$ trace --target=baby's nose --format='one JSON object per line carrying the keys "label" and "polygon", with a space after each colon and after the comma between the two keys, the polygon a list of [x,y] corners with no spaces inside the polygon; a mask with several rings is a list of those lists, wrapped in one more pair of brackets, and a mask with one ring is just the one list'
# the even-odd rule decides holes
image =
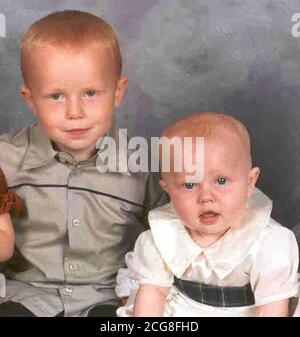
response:
{"label": "baby's nose", "polygon": [[212,188],[209,184],[205,183],[201,183],[198,190],[199,191],[198,196],[198,202],[201,203],[207,203],[212,202],[214,201]]}

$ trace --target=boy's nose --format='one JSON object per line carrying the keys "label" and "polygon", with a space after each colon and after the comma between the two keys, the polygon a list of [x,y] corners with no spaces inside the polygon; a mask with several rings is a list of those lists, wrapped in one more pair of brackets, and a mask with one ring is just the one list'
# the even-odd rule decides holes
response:
{"label": "boy's nose", "polygon": [[84,111],[82,108],[81,104],[75,99],[70,99],[66,107],[66,118],[69,119],[74,119],[83,118],[84,116]]}
{"label": "boy's nose", "polygon": [[199,187],[198,202],[198,203],[202,204],[206,203],[210,203],[214,201],[214,198],[212,188],[209,184],[205,183],[202,182]]}

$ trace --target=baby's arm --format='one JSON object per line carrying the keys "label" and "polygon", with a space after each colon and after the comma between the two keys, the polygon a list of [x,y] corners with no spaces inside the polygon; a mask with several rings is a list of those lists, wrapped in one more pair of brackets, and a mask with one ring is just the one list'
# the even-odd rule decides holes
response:
{"label": "baby's arm", "polygon": [[136,317],[159,317],[163,316],[164,307],[168,293],[169,293],[170,287],[165,287],[148,284],[141,284],[137,292],[134,305],[133,316]]}
{"label": "baby's arm", "polygon": [[117,276],[117,282],[116,293],[121,298],[129,296],[126,305],[123,301],[123,307],[119,308],[117,314],[121,316],[162,316],[164,310],[164,306],[170,287],[172,287],[174,280],[173,274],[168,268],[155,245],[151,231],[149,230],[141,233],[135,244],[134,252],[126,253],[125,260],[127,268],[121,268]]}
{"label": "baby's arm", "polygon": [[281,300],[274,302],[262,305],[256,308],[256,311],[255,316],[260,317],[287,317],[288,313],[289,299],[283,299],[285,300]]}
{"label": "baby's arm", "polygon": [[0,262],[8,259],[12,256],[14,247],[14,233],[12,224],[11,219],[9,213],[5,213],[0,215]]}
{"label": "baby's arm", "polygon": [[272,220],[270,227],[269,235],[265,236],[263,243],[259,249],[252,270],[250,279],[257,307],[255,311],[255,316],[270,317],[288,316],[289,299],[297,295],[298,291],[297,277],[298,261],[298,246],[294,234],[286,228],[278,225]]}

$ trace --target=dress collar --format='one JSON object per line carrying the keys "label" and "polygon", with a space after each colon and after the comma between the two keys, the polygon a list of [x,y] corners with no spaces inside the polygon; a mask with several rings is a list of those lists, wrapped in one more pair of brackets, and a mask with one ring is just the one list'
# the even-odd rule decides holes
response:
{"label": "dress collar", "polygon": [[243,260],[250,248],[262,231],[267,225],[269,221],[272,208],[272,201],[263,193],[256,188],[247,202],[245,214],[239,225],[230,229],[227,233],[209,247],[203,248],[196,244],[190,236],[182,223],[179,219],[172,203],[163,206],[149,212],[149,222],[155,243],[163,258],[166,264],[176,277],[180,278],[195,258],[203,252],[211,269],[217,274],[220,279],[224,278]]}

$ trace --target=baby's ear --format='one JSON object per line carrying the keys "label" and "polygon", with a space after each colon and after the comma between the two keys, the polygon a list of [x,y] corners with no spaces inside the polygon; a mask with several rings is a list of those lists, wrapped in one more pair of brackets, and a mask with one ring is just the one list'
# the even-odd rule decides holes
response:
{"label": "baby's ear", "polygon": [[248,177],[248,198],[251,195],[255,186],[260,173],[260,171],[259,167],[253,167],[250,171]]}
{"label": "baby's ear", "polygon": [[160,178],[159,183],[161,187],[164,191],[168,192],[168,190],[166,182],[162,179],[161,180]]}
{"label": "baby's ear", "polygon": [[20,95],[24,100],[27,104],[31,111],[35,114],[35,109],[32,98],[31,90],[25,85],[22,85],[19,91]]}

